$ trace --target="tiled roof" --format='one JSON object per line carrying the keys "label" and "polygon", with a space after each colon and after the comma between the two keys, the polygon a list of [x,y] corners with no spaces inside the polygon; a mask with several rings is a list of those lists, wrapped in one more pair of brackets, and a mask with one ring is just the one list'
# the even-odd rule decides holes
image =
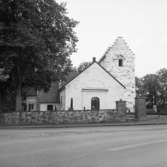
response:
{"label": "tiled roof", "polygon": [[50,90],[46,92],[42,90],[40,91],[38,91],[38,95],[37,98],[39,103],[57,103],[59,99],[58,98],[58,84],[57,82],[53,82],[51,85],[50,89],[48,89]]}
{"label": "tiled roof", "polygon": [[59,99],[58,98],[58,84],[57,82],[53,82],[51,85],[50,89],[46,92],[44,90],[40,90],[38,91],[33,88],[28,88],[24,90],[25,92],[26,97],[34,96],[38,97],[37,98],[38,103],[58,103]]}

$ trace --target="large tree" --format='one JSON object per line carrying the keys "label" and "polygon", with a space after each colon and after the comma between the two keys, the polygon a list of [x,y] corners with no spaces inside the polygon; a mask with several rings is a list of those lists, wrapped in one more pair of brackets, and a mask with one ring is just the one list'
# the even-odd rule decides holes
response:
{"label": "large tree", "polygon": [[160,85],[158,77],[156,74],[147,74],[147,75],[143,77],[143,88],[145,91],[146,95],[152,99],[154,105],[155,103],[156,105],[156,100],[159,94],[160,89]]}
{"label": "large tree", "polygon": [[7,88],[6,90],[7,86],[7,85],[6,81],[8,80],[8,75],[4,74],[4,69],[0,68],[0,114],[2,112],[3,108],[3,101],[4,103],[5,96],[7,93]]}
{"label": "large tree", "polygon": [[41,89],[41,88],[48,89],[52,80],[59,80],[63,79],[63,77],[69,70],[71,66],[71,62],[69,56],[73,52],[75,51],[75,44],[77,40],[76,36],[73,30],[77,23],[77,22],[67,16],[65,5],[56,3],[54,0],[0,0],[0,67],[4,69],[4,73],[8,75],[9,77],[8,81],[16,91],[16,110],[21,112],[22,108],[22,88],[29,86],[36,88]]}
{"label": "large tree", "polygon": [[167,69],[163,68],[164,69],[160,69],[157,73],[159,81],[160,87],[160,92],[159,90],[160,93],[159,94],[160,104],[163,106],[167,100]]}

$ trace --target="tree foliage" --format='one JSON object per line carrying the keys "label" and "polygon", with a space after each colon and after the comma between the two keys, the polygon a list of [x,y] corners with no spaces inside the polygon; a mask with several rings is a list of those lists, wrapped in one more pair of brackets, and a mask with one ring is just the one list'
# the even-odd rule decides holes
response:
{"label": "tree foliage", "polygon": [[137,78],[136,76],[136,92],[138,96],[146,96],[148,101],[149,101],[153,104],[151,105],[152,107],[154,103],[155,104],[159,106],[163,106],[166,103],[167,99],[167,69],[163,68],[164,69],[160,69],[156,74],[148,74],[141,78]]}
{"label": "tree foliage", "polygon": [[78,73],[79,73],[85,70],[91,63],[92,62],[84,62],[80,64],[77,69]]}
{"label": "tree foliage", "polygon": [[19,112],[21,110],[22,90],[25,87],[34,87],[40,89],[48,89],[52,80],[59,80],[63,79],[64,75],[67,74],[71,67],[71,62],[69,56],[73,51],[74,53],[77,40],[75,33],[73,30],[77,23],[77,22],[67,16],[66,8],[64,4],[59,4],[53,0],[0,0],[0,68],[4,69],[4,74],[6,74],[10,77],[7,81],[11,87],[15,88],[16,94],[16,108]]}
{"label": "tree foliage", "polygon": [[155,74],[147,74],[147,75],[143,77],[143,86],[144,90],[147,90],[145,92],[150,94],[154,96],[157,96],[158,92],[160,88],[160,84],[158,78],[159,77]]}

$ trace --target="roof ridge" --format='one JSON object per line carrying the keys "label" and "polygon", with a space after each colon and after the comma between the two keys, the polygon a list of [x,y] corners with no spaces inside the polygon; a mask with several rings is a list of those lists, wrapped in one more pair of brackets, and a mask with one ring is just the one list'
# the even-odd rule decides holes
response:
{"label": "roof ridge", "polygon": [[123,87],[126,89],[126,87],[114,76],[107,70],[101,65],[99,64],[101,63],[95,62],[107,73],[115,80]]}
{"label": "roof ridge", "polygon": [[124,88],[126,89],[126,87],[116,78],[108,71],[102,66],[100,65],[101,64],[96,61],[93,62],[86,68],[75,76],[75,77],[70,80],[60,88],[60,90],[64,89],[66,85],[70,83],[70,82],[76,78],[83,72],[95,63],[100,67],[108,74],[116,81]]}
{"label": "roof ridge", "polygon": [[83,72],[89,68],[92,64],[96,63],[98,62],[94,61],[92,63],[87,66],[84,70],[80,72],[75,76],[65,83],[60,89],[60,90],[64,89],[66,85],[70,83],[70,82],[76,78]]}

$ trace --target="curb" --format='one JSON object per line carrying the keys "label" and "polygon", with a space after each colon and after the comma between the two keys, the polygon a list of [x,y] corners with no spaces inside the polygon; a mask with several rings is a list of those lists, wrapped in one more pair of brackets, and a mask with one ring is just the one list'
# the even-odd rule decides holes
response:
{"label": "curb", "polygon": [[1,124],[0,129],[32,129],[49,128],[73,128],[90,127],[97,127],[114,126],[143,126],[160,125],[167,125],[167,122],[158,123],[158,122],[151,123],[139,122],[130,122],[132,123],[128,122],[130,123],[109,123],[95,124],[97,123],[93,124],[66,124],[56,125],[52,124],[48,125],[2,125]]}

